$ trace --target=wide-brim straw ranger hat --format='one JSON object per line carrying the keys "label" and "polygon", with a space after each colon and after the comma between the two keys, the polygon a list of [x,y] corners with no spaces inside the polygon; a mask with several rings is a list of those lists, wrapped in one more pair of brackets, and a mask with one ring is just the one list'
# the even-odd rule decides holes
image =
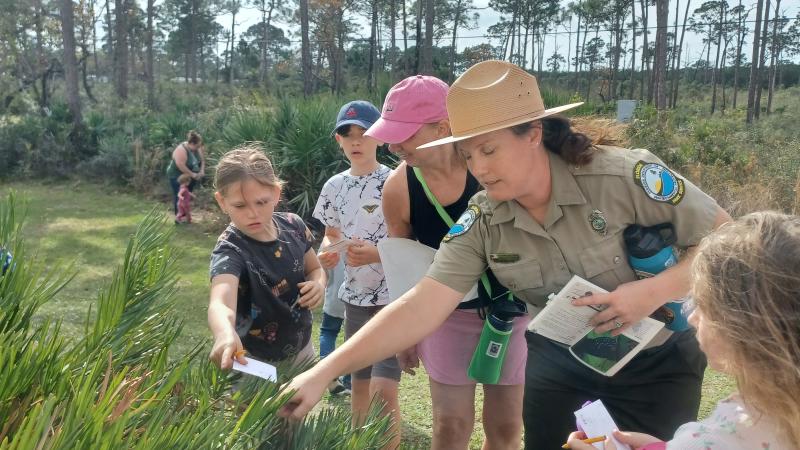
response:
{"label": "wide-brim straw ranger hat", "polygon": [[459,141],[483,134],[540,119],[580,106],[583,102],[574,103],[546,109],[542,99],[536,78],[516,65],[501,60],[488,60],[472,66],[453,83],[447,95],[447,108],[452,136],[436,140],[417,147],[426,148]]}

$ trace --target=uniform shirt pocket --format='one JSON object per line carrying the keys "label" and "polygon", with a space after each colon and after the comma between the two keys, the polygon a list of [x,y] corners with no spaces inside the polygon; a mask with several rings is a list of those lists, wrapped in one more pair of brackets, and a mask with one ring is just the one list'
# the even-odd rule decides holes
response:
{"label": "uniform shirt pocket", "polygon": [[603,288],[609,290],[615,289],[618,285],[635,279],[627,261],[627,257],[623,245],[621,233],[583,250],[580,256],[585,278]]}
{"label": "uniform shirt pocket", "polygon": [[510,290],[518,297],[529,302],[536,302],[538,290],[543,287],[543,278],[540,263],[536,260],[532,259],[528,259],[513,263],[501,263],[490,261],[489,266],[492,271],[499,282]]}

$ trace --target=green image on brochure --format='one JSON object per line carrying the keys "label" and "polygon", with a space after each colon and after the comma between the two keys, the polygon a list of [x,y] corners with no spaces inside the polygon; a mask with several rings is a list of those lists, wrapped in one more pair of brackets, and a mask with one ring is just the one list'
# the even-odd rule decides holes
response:
{"label": "green image on brochure", "polygon": [[594,331],[592,326],[588,325],[590,318],[603,309],[597,306],[574,306],[571,302],[575,299],[607,291],[575,275],[570,280],[558,294],[551,296],[547,304],[529,324],[529,330],[568,347],[571,354],[584,365],[597,372],[606,376],[613,376],[644,348],[665,327],[662,322],[646,317],[615,338],[608,332],[599,334]]}

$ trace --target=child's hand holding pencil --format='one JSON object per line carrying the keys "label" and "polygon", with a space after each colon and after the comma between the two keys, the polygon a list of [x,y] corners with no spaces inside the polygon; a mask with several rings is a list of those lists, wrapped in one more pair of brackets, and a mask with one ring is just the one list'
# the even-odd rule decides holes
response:
{"label": "child's hand holding pencil", "polygon": [[[589,439],[583,431],[577,431],[570,434],[567,440],[567,443],[561,447],[566,449],[583,450],[597,450],[593,443],[604,442],[603,450],[617,450],[617,447],[610,436],[600,436]],[[612,437],[622,444],[627,444],[631,449],[636,450],[644,449],[653,450],[666,447],[650,446],[653,444],[659,444],[663,446],[664,442],[657,438],[648,434],[632,432],[621,432],[614,429]]]}
{"label": "child's hand holding pencil", "polygon": [[[562,449],[574,449],[578,450],[591,449],[596,449],[592,444],[606,441],[606,436],[599,436],[591,438],[585,438],[585,433],[581,432],[574,432],[570,434],[566,444],[562,445]],[[609,450],[615,445],[609,440],[608,444],[612,447],[605,447],[605,450]],[[578,443],[587,444],[585,446]],[[584,438],[579,437],[584,435]]]}

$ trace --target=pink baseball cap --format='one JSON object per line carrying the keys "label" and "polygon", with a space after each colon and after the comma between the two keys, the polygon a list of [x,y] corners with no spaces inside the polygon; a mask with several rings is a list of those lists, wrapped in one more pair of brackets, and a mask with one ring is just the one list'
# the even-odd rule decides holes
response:
{"label": "pink baseball cap", "polygon": [[368,130],[365,135],[389,144],[397,144],[405,141],[415,134],[425,123],[435,123],[448,117],[446,101],[449,87],[445,82],[435,77],[423,75],[416,75],[404,79],[391,88],[386,97],[380,117]]}

